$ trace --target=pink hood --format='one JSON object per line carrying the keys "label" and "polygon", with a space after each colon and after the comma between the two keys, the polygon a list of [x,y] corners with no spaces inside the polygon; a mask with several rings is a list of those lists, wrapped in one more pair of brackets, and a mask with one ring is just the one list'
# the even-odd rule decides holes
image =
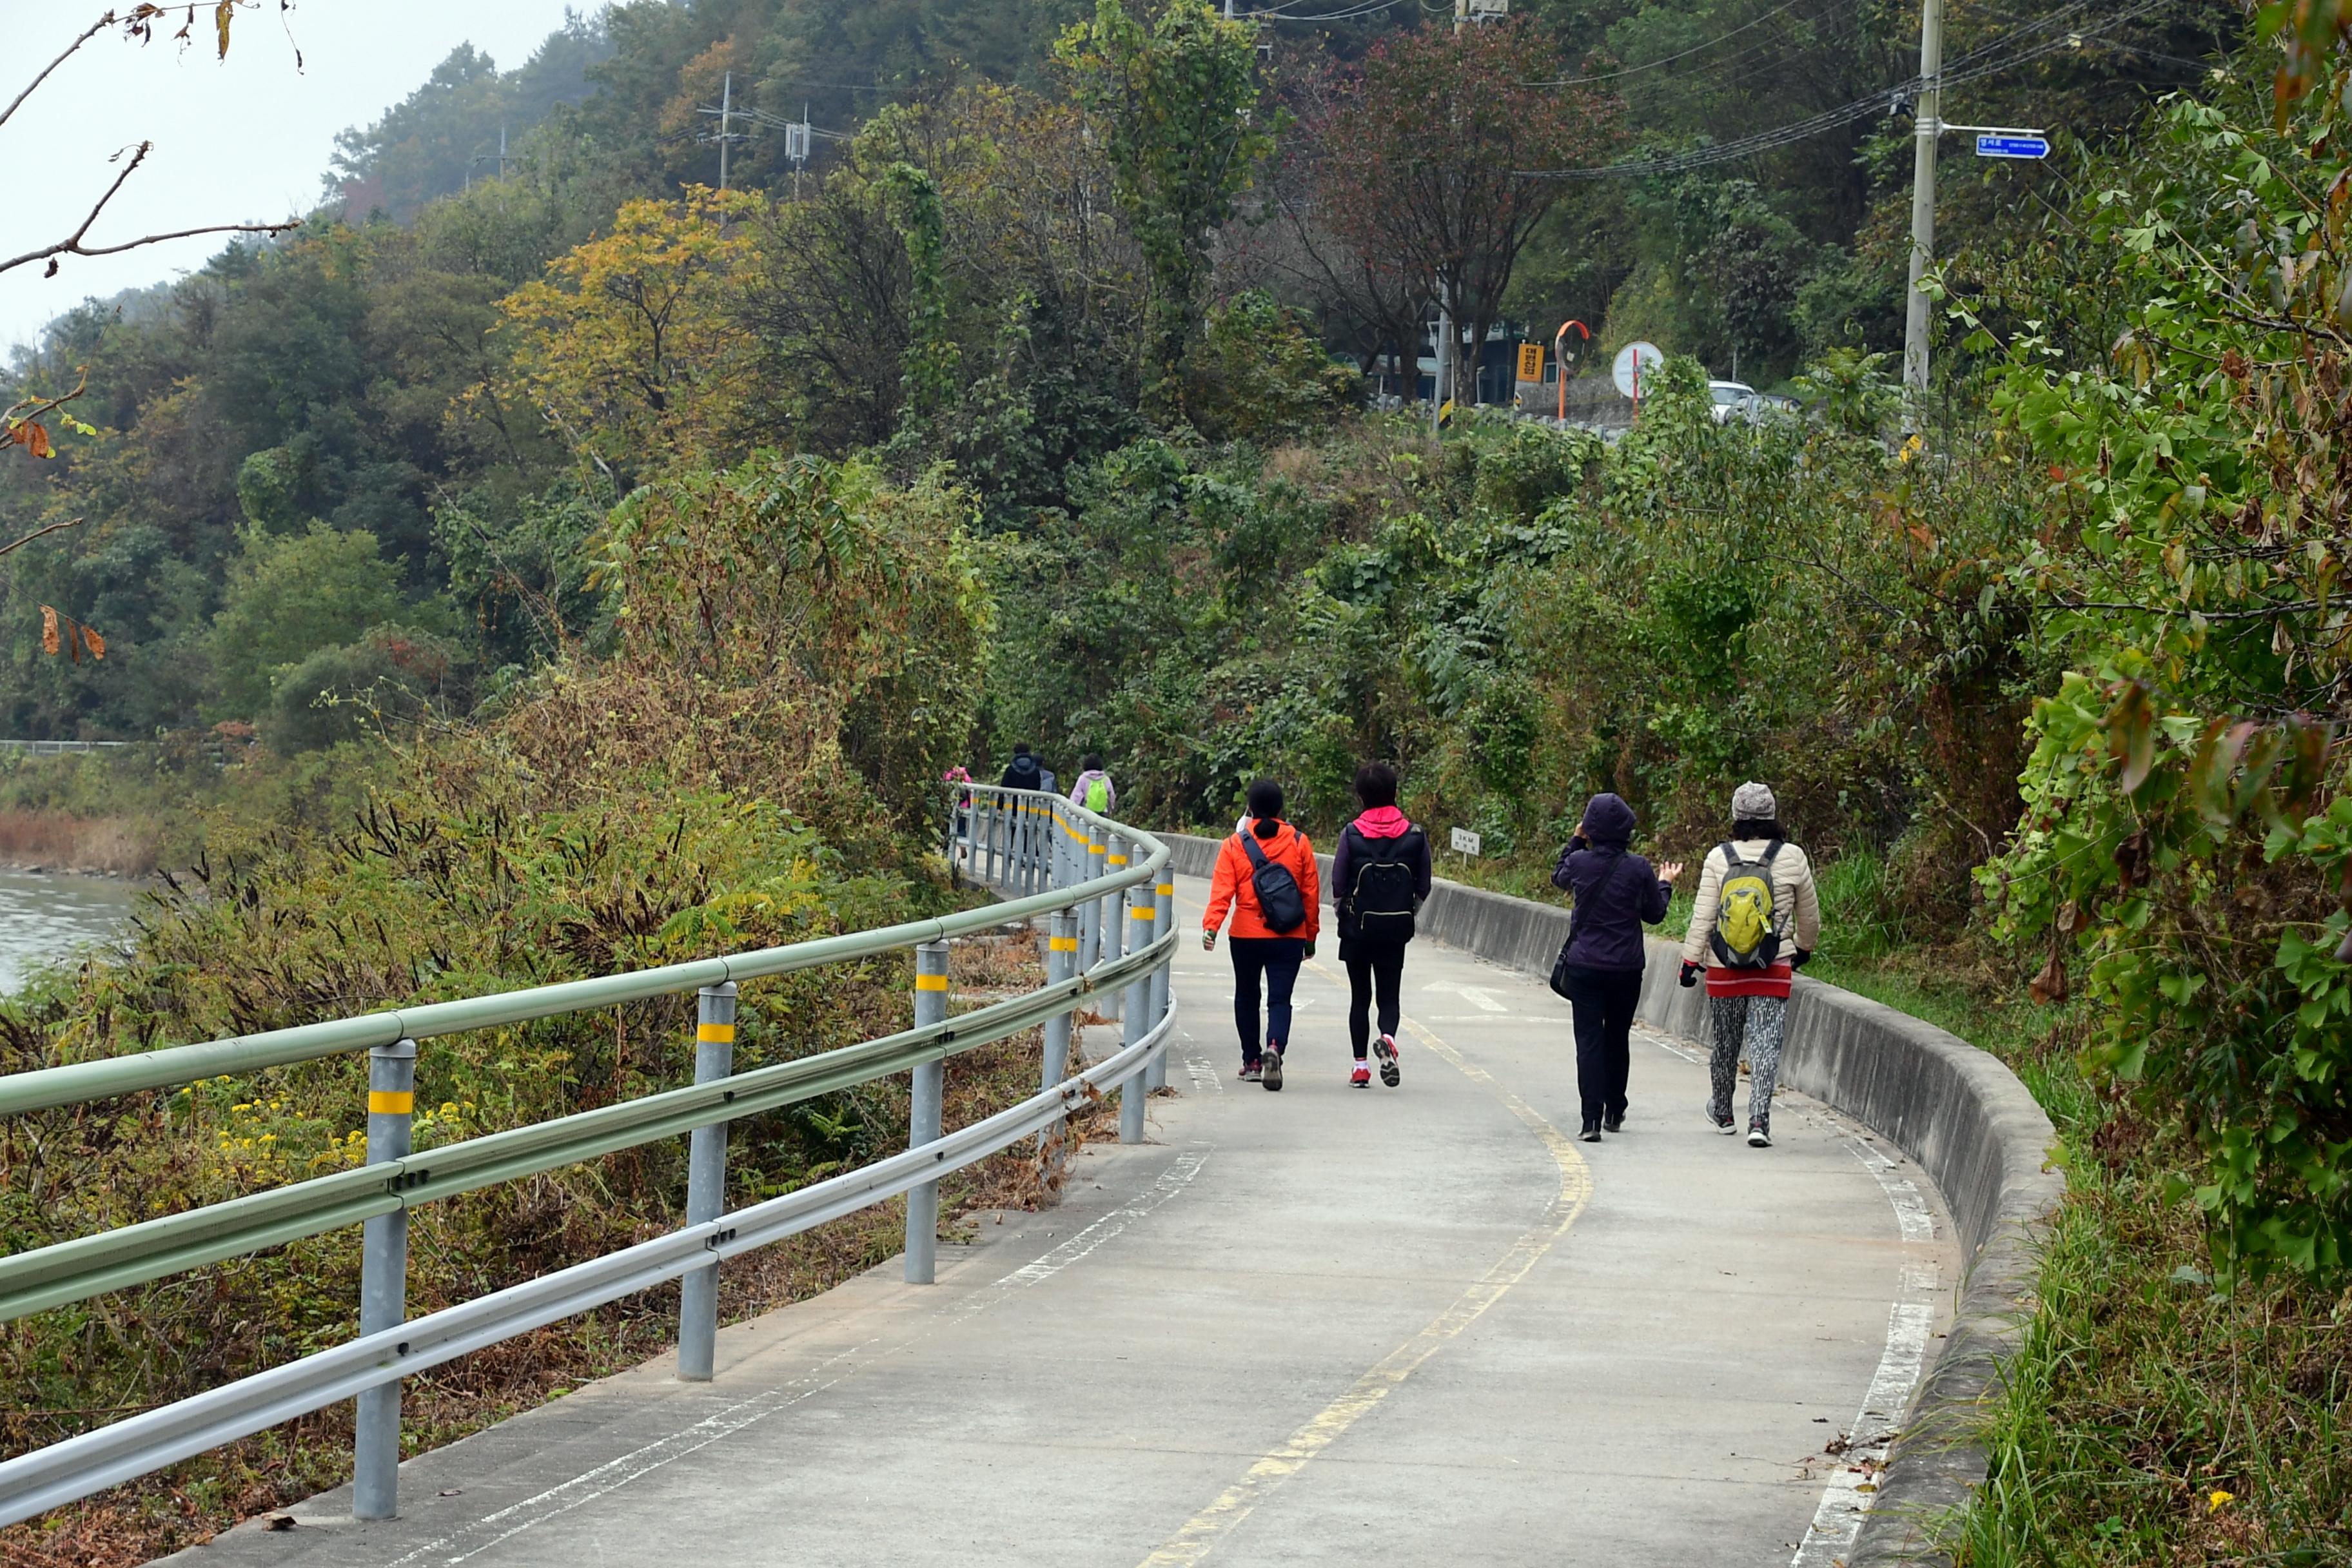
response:
{"label": "pink hood", "polygon": [[1394,805],[1368,809],[1355,820],[1354,825],[1366,838],[1393,838],[1402,836],[1412,826],[1408,818]]}

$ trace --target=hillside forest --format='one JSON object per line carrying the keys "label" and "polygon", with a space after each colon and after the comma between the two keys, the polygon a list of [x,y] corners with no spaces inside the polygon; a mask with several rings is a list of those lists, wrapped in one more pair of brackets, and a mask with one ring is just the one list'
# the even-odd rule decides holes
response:
{"label": "hillside forest", "polygon": [[[1229,19],[1195,0],[632,0],[571,21],[511,68],[459,47],[414,95],[345,135],[299,227],[230,245],[184,280],[69,310],[9,365],[12,446],[0,448],[0,540],[46,533],[0,560],[0,695],[10,736],[142,742],[118,755],[0,765],[0,808],[139,824],[165,877],[134,938],[0,1008],[0,1069],[22,1068],[835,930],[961,898],[934,854],[945,773],[1033,743],[1066,776],[1098,751],[1139,821],[1226,823],[1250,779],[1277,776],[1312,831],[1336,827],[1360,760],[1395,762],[1412,816],[1483,836],[1465,876],[1533,896],[1591,792],[1622,794],[1663,857],[1703,854],[1743,778],[1764,778],[1825,870],[1828,977],[1944,1022],[2012,1064],[2053,1115],[2068,1184],[2027,1349],[1990,1423],[1993,1480],[1947,1528],[1961,1563],[2327,1563],[2352,1552],[2352,1468],[2335,1412],[2352,1389],[2352,631],[2343,603],[2352,260],[2352,19],[2333,2],[1949,0],[1947,117],[2052,130],[2046,163],[1943,157],[1931,385],[1900,389],[1918,7],[1874,0],[1527,0],[1474,27],[1406,5]],[[0,1196],[15,1247],[278,1182],[357,1158],[323,1068],[8,1130]],[[345,1237],[286,1250],[199,1298],[154,1289],[0,1328],[0,1368],[47,1394],[0,1435],[13,1451],[76,1429],[88,1407],[170,1397],[340,1331],[355,1248]],[[435,1136],[461,1137],[681,1080],[676,1020],[652,1010],[618,1026],[466,1038]],[[324,1429],[289,1432],[183,1467],[168,1494],[99,1500],[0,1538],[58,1561],[126,1563],[331,1479],[342,1448]],[[618,1158],[537,1201],[450,1205],[425,1300],[676,1220],[677,1171]],[[1478,383],[1435,427],[1402,370],[1553,334],[1569,319],[1591,331],[1585,370],[1637,338],[1670,355],[1636,419],[1605,432],[1515,416],[1507,386]],[[747,1136],[735,1176],[766,1193],[887,1150],[897,1107],[844,1096]],[[745,996],[797,1052],[855,1037],[902,1004],[881,976]],[[439,1388],[437,1441],[549,1393],[514,1363],[477,1363]],[[590,1368],[639,1354],[656,1307],[598,1316],[551,1357]],[[1790,411],[1718,422],[1706,384],[1734,370]],[[855,1268],[855,1249],[763,1281],[744,1311]],[[748,106],[722,189],[706,110]],[[214,1348],[163,1373],[138,1348],[159,1335]]]}

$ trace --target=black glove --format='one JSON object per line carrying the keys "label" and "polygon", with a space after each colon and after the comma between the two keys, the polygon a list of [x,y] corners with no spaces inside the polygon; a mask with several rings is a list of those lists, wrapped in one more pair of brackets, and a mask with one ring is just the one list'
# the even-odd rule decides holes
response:
{"label": "black glove", "polygon": [[1313,960],[1317,953],[1317,945],[1316,939],[1307,939],[1304,949],[1304,958],[1307,960]]}
{"label": "black glove", "polygon": [[1790,960],[1792,969],[1802,969],[1813,955],[1811,950],[1799,948],[1794,951]]}
{"label": "black glove", "polygon": [[1690,988],[1696,985],[1702,972],[1702,965],[1685,960],[1681,966],[1678,984],[1683,988]]}

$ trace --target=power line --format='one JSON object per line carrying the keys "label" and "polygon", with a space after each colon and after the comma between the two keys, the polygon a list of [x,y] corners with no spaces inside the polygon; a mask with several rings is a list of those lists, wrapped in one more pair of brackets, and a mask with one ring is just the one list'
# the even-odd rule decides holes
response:
{"label": "power line", "polygon": [[1990,58],[2021,36],[2042,31],[2089,8],[2096,0],[2079,0],[1993,43],[1955,58],[1933,82],[1916,75],[1870,97],[1849,102],[1792,123],[1701,149],[1584,169],[1515,172],[1521,177],[1558,180],[1580,180],[1683,174],[1717,163],[1760,154],[1862,121],[1881,116],[1932,87],[1943,89],[1978,80],[2088,43],[2099,35],[2155,8],[2162,0],[2147,0],[2102,22],[2097,28],[2047,40],[2014,55]]}
{"label": "power line", "polygon": [[1294,21],[1318,24],[1355,19],[1361,16],[1394,8],[1402,0],[1366,0],[1368,2],[1335,12],[1308,15],[1290,12],[1278,7],[1256,11],[1234,13],[1234,20]]}
{"label": "power line", "polygon": [[1711,48],[1794,8],[1801,0],[1785,0],[1782,4],[1721,35],[1674,54],[1614,71],[1548,80],[1528,81],[1522,85],[1535,87],[1563,87],[1613,80],[1659,68]]}

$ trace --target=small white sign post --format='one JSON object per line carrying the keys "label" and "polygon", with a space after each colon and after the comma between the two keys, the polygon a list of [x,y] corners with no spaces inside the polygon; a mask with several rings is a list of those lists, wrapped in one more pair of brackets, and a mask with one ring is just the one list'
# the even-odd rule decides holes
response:
{"label": "small white sign post", "polygon": [[1466,858],[1478,858],[1481,853],[1482,839],[1478,833],[1454,826],[1450,832],[1451,847],[1455,852]]}
{"label": "small white sign post", "polygon": [[1612,365],[1613,382],[1620,393],[1633,401],[1638,416],[1643,383],[1654,375],[1664,358],[1662,350],[1648,342],[1638,341],[1624,346],[1615,356]]}

